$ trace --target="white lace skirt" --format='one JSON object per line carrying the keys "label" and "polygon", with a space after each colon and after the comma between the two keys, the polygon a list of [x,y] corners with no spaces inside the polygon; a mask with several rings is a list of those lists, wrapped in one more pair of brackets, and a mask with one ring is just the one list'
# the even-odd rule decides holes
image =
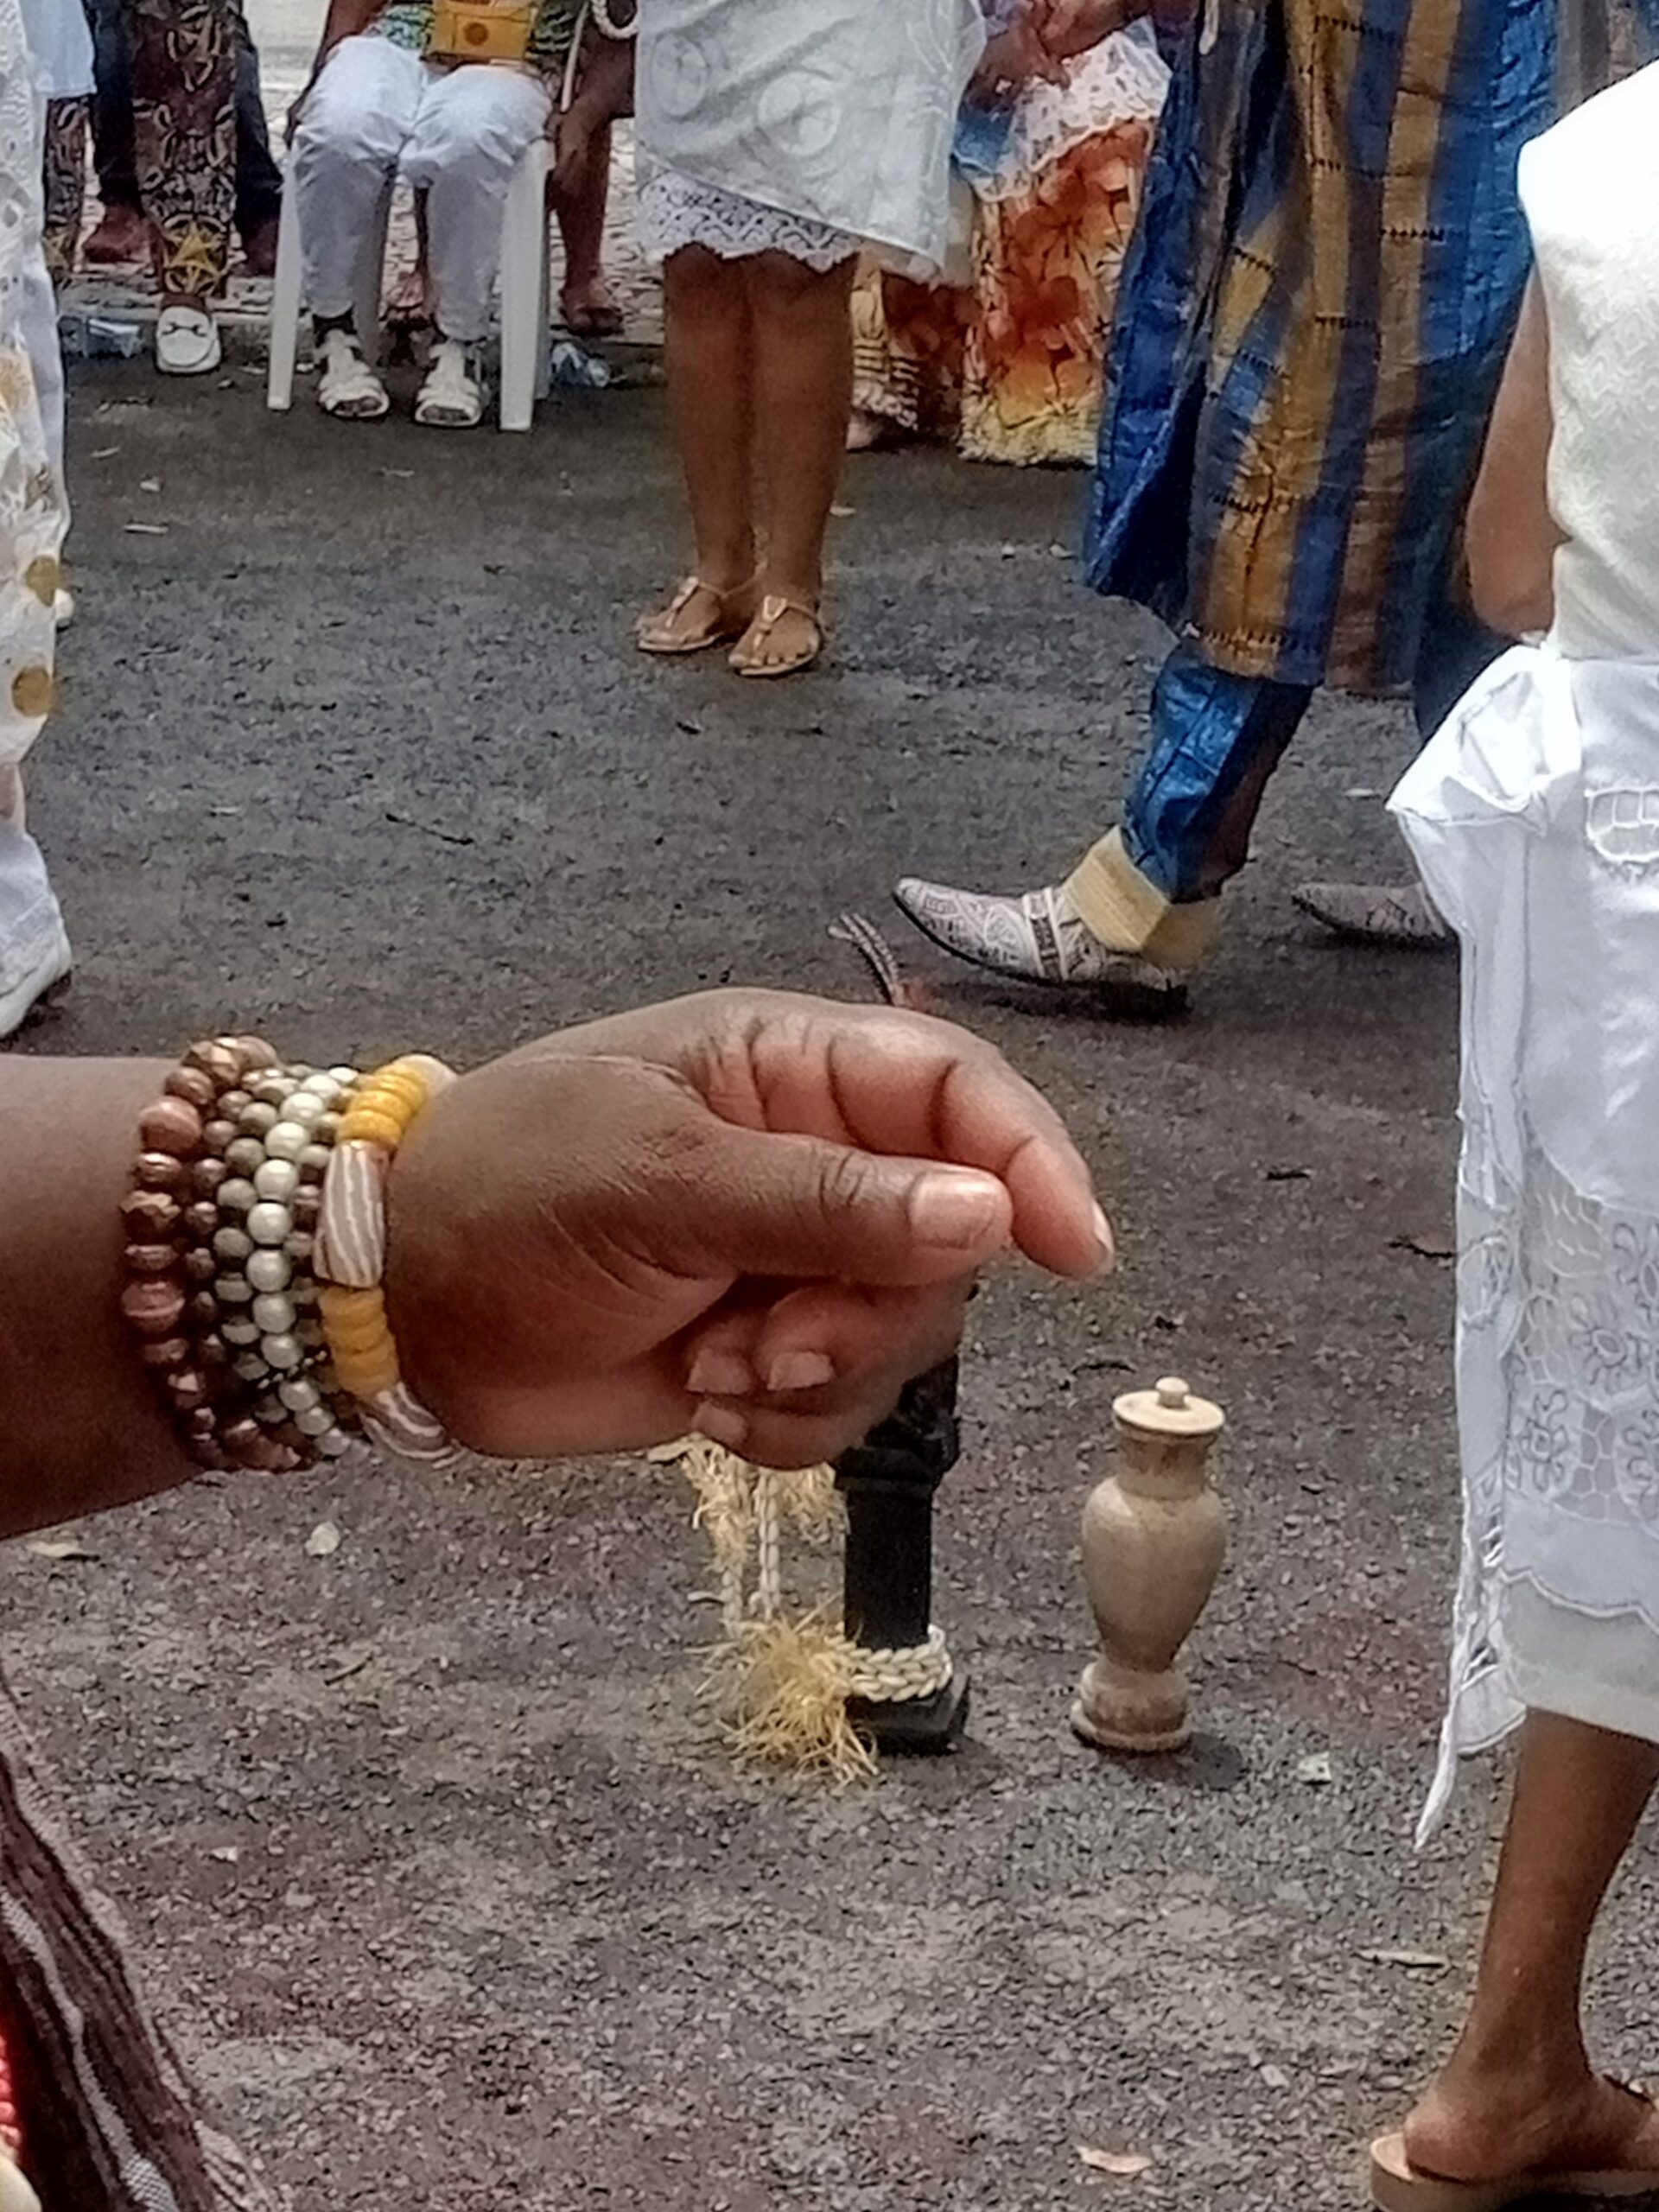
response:
{"label": "white lace skirt", "polygon": [[861,241],[842,231],[805,217],[765,206],[741,194],[692,179],[664,167],[645,176],[639,187],[637,224],[642,249],[658,264],[684,247],[702,246],[728,260],[769,251],[780,252],[823,274],[858,253]]}
{"label": "white lace skirt", "polygon": [[1449,1797],[1458,1755],[1491,1745],[1533,1707],[1659,1743],[1659,663],[1572,660],[1549,646],[1517,648],[1487,671],[1407,774],[1393,801],[1432,894],[1458,929],[1464,951],[1458,1301],[1458,1408],[1465,1491],[1465,1534],[1442,1759],[1423,1822],[1429,1828]]}

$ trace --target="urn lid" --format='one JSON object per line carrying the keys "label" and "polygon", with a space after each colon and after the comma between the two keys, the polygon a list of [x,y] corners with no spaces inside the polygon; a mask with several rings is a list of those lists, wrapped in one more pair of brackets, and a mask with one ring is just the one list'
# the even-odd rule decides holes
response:
{"label": "urn lid", "polygon": [[1223,1428],[1225,1418],[1218,1405],[1192,1394],[1185,1380],[1172,1376],[1160,1379],[1153,1389],[1124,1394],[1115,1401],[1112,1411],[1120,1427],[1154,1435],[1178,1438],[1211,1438]]}

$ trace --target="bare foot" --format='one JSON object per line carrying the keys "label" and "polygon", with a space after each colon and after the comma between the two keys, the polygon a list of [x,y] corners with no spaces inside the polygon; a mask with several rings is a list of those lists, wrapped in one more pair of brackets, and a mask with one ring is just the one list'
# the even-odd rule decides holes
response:
{"label": "bare foot", "polygon": [[623,319],[620,308],[603,274],[595,274],[592,278],[566,285],[560,295],[560,313],[565,326],[573,334],[588,337],[613,336],[621,332]]}
{"label": "bare foot", "polygon": [[1564,2080],[1536,2081],[1519,2067],[1488,2069],[1454,2057],[1407,2119],[1403,2131],[1406,2154],[1415,2171],[1448,2180],[1481,2182],[1520,2174],[1659,2171],[1659,2113],[1648,2100],[1586,2069]]}
{"label": "bare foot", "polygon": [[117,203],[107,207],[96,227],[85,242],[82,257],[87,264],[107,266],[142,261],[149,256],[150,243],[149,227],[140,210]]}
{"label": "bare foot", "polygon": [[784,677],[808,668],[818,658],[824,643],[824,631],[815,607],[800,600],[767,593],[729,659],[735,672],[748,677]]}
{"label": "bare foot", "polygon": [[753,613],[755,596],[753,581],[726,590],[694,575],[686,578],[666,606],[641,617],[636,631],[639,647],[647,652],[669,655],[696,652],[743,635]]}

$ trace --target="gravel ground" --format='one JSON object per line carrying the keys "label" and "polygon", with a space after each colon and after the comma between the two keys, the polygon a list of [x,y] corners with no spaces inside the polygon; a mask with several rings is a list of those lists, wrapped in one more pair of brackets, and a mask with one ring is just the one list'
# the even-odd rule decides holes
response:
{"label": "gravel ground", "polygon": [[[1455,1516],[1444,1260],[1452,1167],[1455,975],[1447,964],[1320,944],[1287,903],[1302,874],[1395,865],[1379,798],[1409,742],[1397,710],[1320,703],[1274,791],[1221,957],[1185,1024],[1116,1026],[1087,1006],[978,984],[917,949],[947,1008],[994,1036],[1070,1113],[1116,1199],[1124,1265],[1101,1290],[1059,1293],[1010,1272],[976,1305],[964,1382],[968,1452],[941,1502],[938,1611],[976,1679],[969,1747],[845,1792],[732,1770],[696,1702],[708,1576],[673,1478],[632,1465],[202,1485],[79,1531],[93,1558],[4,1554],[5,1656],[185,2048],[296,2205],[684,2212],[1089,2207],[1336,2208],[1357,2201],[1360,2149],[1440,2049],[1463,1988],[1500,1777],[1472,1774],[1445,1837],[1421,1860],[1408,1848],[1437,1719]],[[860,458],[838,527],[835,651],[820,674],[777,688],[637,658],[628,620],[675,572],[676,498],[654,391],[566,397],[525,442],[266,417],[251,371],[210,391],[163,388],[136,365],[82,371],[73,392],[80,622],[65,643],[62,715],[38,752],[31,793],[82,957],[73,995],[27,1049],[83,1054],[162,1048],[233,1020],[321,1059],[416,1043],[466,1060],[573,1016],[733,976],[840,990],[855,981],[824,925],[912,866],[1012,885],[1054,868],[1109,810],[1160,643],[1149,622],[1087,599],[1066,564],[1077,480],[969,471],[934,453]],[[1224,1402],[1234,1554],[1198,1645],[1199,1740],[1156,1765],[1105,1763],[1068,1736],[1067,1701],[1090,1642],[1074,1537],[1085,1488],[1105,1470],[1112,1395],[1175,1368]],[[1637,1929],[1652,1925],[1654,1860],[1643,1856],[1613,1916],[1595,1993],[1606,2060],[1634,2070],[1654,2054]],[[1090,2177],[1079,2144],[1149,2155],[1136,2183]],[[332,1558],[305,1550],[323,1518],[343,1532]]]}

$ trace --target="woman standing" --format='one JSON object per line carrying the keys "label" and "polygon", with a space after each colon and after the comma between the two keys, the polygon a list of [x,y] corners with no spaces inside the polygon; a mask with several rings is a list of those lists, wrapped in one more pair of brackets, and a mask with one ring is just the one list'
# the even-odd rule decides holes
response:
{"label": "woman standing", "polygon": [[1650,2101],[1600,2077],[1587,2058],[1580,2010],[1586,1948],[1605,1891],[1659,1777],[1659,1066],[1653,979],[1659,968],[1659,505],[1651,469],[1630,466],[1659,428],[1659,71],[1649,68],[1591,103],[1525,150],[1520,183],[1538,271],[1509,364],[1469,515],[1467,545],[1477,610],[1497,629],[1547,638],[1509,652],[1478,681],[1409,772],[1394,799],[1433,900],[1456,927],[1465,951],[1459,1296],[1459,1406],[1465,1490],[1465,1532],[1447,1723],[1430,1820],[1446,1801],[1457,1756],[1522,1728],[1515,1790],[1476,1991],[1457,2049],[1400,2131],[1375,2146],[1374,2195],[1387,2212],[1487,2212],[1531,2194],[1620,2196],[1659,2190],[1659,2116]]}
{"label": "woman standing", "polygon": [[851,394],[850,298],[859,252],[867,246],[924,277],[944,266],[949,221],[949,161],[958,105],[985,36],[977,0],[643,0],[637,75],[641,232],[647,251],[664,264],[670,399],[692,512],[696,564],[666,606],[641,621],[638,640],[645,652],[680,655],[735,640],[730,664],[744,677],[782,677],[811,664],[823,646],[821,605],[823,538],[843,449]]}
{"label": "woman standing", "polygon": [[1169,73],[1146,25],[1109,35],[1068,65],[1048,55],[1033,0],[1000,0],[988,12],[992,35],[958,121],[955,156],[959,200],[971,209],[970,264],[956,282],[925,286],[872,264],[855,290],[855,414],[849,442],[856,449],[898,435],[952,438],[968,459],[1020,463],[1084,463],[1093,457],[1097,435],[1105,349],[1113,323],[1118,273],[1137,220],[1141,193]]}

